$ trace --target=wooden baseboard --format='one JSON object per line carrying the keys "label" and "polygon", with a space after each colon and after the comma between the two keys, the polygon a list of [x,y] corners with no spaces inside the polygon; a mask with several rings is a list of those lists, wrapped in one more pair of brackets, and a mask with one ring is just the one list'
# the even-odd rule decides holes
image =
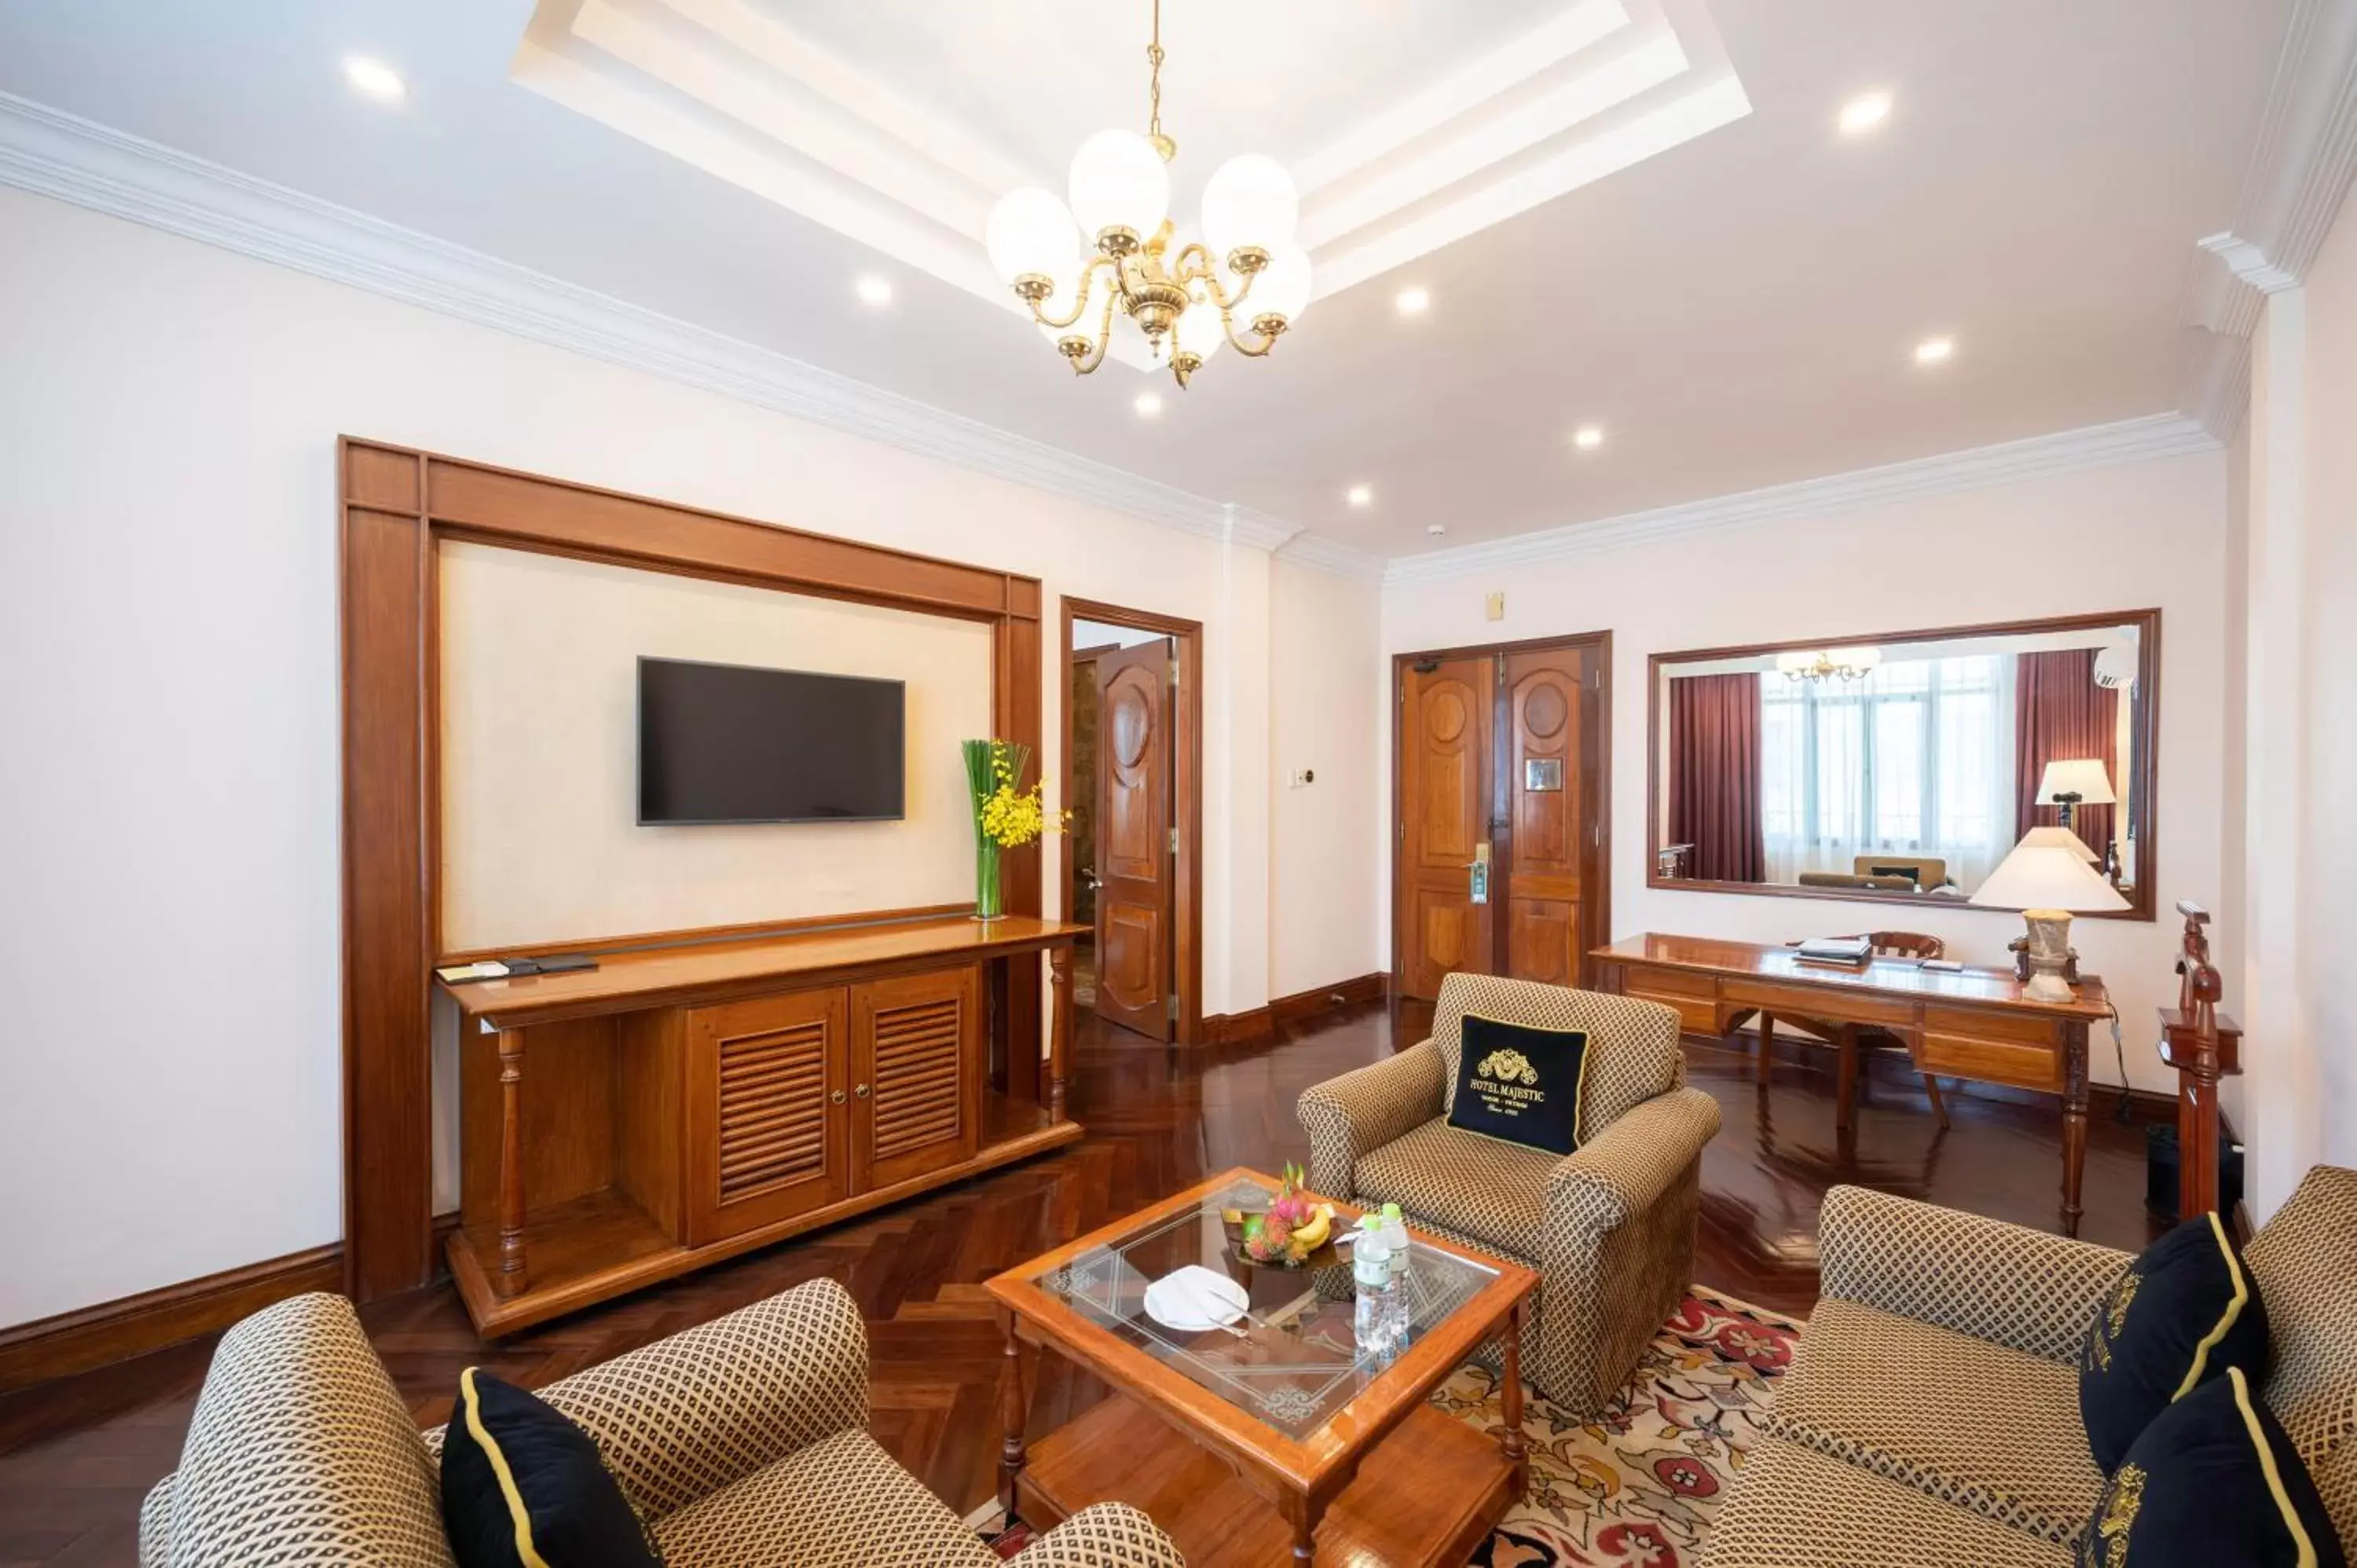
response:
{"label": "wooden baseboard", "polygon": [[[337,1242],[0,1330],[0,1393],[108,1366],[221,1330],[278,1301],[310,1291],[344,1291],[343,1246]],[[455,1211],[434,1217],[436,1257],[458,1218]]]}
{"label": "wooden baseboard", "polygon": [[1272,999],[1267,1005],[1237,1014],[1204,1017],[1202,1040],[1205,1045],[1222,1046],[1254,1043],[1273,1037],[1279,1025],[1297,1025],[1340,1008],[1382,1000],[1387,995],[1388,974],[1376,972]]}
{"label": "wooden baseboard", "polygon": [[340,1291],[343,1287],[343,1248],[337,1242],[0,1330],[0,1393],[91,1369],[221,1330],[275,1302],[309,1291]]}

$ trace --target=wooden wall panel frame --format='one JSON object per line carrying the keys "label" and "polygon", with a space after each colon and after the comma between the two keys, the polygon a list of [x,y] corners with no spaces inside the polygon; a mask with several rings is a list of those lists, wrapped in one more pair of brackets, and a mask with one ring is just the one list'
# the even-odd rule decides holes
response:
{"label": "wooden wall panel frame", "polygon": [[1907,893],[1662,876],[1657,854],[1663,840],[1663,669],[1666,665],[1748,657],[1800,650],[1909,642],[2134,626],[2139,635],[2136,751],[2130,761],[2131,799],[2137,828],[2136,876],[2127,910],[2083,913],[2078,918],[2153,922],[2157,917],[2158,816],[2156,769],[2159,746],[2161,611],[2158,607],[2117,612],[2084,613],[1851,637],[1799,639],[1770,643],[1655,652],[1648,658],[1645,886],[1667,890],[1835,900],[1881,906],[1895,915],[1910,908],[1970,909],[2017,920],[2017,914],[1970,904],[1962,899],[1932,900]]}
{"label": "wooden wall panel frame", "polygon": [[[1392,658],[1392,809],[1394,825],[1386,885],[1391,904],[1389,985],[1393,995],[1404,994],[1404,953],[1399,938],[1402,827],[1405,809],[1402,795],[1405,678],[1408,666],[1425,660],[1475,657],[1501,659],[1512,653],[1585,649],[1596,663],[1594,746],[1586,748],[1581,775],[1598,829],[1590,843],[1582,881],[1596,889],[1595,897],[1582,898],[1581,984],[1593,983],[1592,950],[1611,940],[1612,853],[1613,633],[1607,630],[1395,653]],[[1501,681],[1492,694],[1493,725],[1502,720],[1508,697]],[[1501,780],[1491,779],[1491,832],[1496,833]],[[1502,920],[1493,937],[1493,961],[1502,956],[1505,929]],[[1493,886],[1502,886],[1511,863],[1501,862]],[[1485,771],[1495,770],[1495,753],[1485,763]]]}
{"label": "wooden wall panel frame", "polygon": [[[1065,802],[1071,793],[1071,668],[1075,621],[1087,620],[1163,635],[1172,639],[1178,671],[1173,811],[1179,835],[1174,902],[1175,951],[1172,972],[1178,1001],[1175,1044],[1190,1047],[1206,1043],[1203,1007],[1203,821],[1204,652],[1203,622],[1066,596],[1061,600],[1057,666],[1060,675],[1060,762]],[[1069,853],[1062,857],[1062,909],[1067,919],[1074,903],[1074,867]]]}
{"label": "wooden wall panel frame", "polygon": [[[431,1283],[438,1267],[432,1211],[430,981],[440,941],[436,545],[447,538],[930,613],[986,624],[993,633],[992,713],[997,736],[1041,747],[1041,585],[1037,579],[344,435],[338,443],[342,780],[344,1285],[361,1302]],[[1007,857],[1004,887],[1009,913],[1040,914],[1040,855],[1035,847]],[[1017,985],[1008,1000],[1015,1039],[1038,1037],[1041,1004],[1038,987]],[[724,933],[712,931],[643,933],[621,940],[687,940]]]}

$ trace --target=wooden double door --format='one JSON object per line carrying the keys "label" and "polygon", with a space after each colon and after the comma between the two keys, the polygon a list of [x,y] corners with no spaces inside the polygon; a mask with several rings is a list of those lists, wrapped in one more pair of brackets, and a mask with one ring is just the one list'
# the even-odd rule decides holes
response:
{"label": "wooden double door", "polygon": [[1607,831],[1609,636],[1400,657],[1395,662],[1397,735],[1394,891],[1395,987],[1402,995],[1431,999],[1444,975],[1456,970],[1578,986],[1586,977],[1586,953],[1606,941],[1609,910]]}
{"label": "wooden double door", "polygon": [[1103,1019],[1157,1040],[1173,1038],[1176,1013],[1175,967],[1176,817],[1174,809],[1173,652],[1169,639],[1157,638],[1133,647],[1110,650],[1096,659],[1095,846],[1095,1013]]}

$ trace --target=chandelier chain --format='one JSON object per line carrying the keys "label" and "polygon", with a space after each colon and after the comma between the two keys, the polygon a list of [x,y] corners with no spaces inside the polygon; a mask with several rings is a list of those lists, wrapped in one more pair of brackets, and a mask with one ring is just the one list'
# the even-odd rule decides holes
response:
{"label": "chandelier chain", "polygon": [[1166,56],[1159,40],[1159,20],[1160,0],[1152,0],[1152,35],[1147,52],[1150,67],[1150,106],[1148,137],[1159,143],[1163,137],[1159,112],[1161,98],[1159,73]]}

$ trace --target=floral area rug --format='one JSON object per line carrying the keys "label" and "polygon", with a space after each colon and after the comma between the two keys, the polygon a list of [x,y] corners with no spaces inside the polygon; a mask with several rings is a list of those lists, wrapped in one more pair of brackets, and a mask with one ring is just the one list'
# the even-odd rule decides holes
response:
{"label": "floral area rug", "polygon": [[[1789,1367],[1802,1324],[1696,1286],[1643,1353],[1629,1386],[1595,1421],[1577,1422],[1526,1392],[1523,1427],[1531,1463],[1528,1493],[1471,1560],[1478,1568],[1680,1568],[1695,1561],[1714,1514],[1728,1491],[1774,1401],[1776,1381]],[[1436,1404],[1493,1434],[1503,1423],[1495,1373],[1469,1364],[1435,1394]]]}
{"label": "floral area rug", "polygon": [[[1530,1468],[1528,1493],[1471,1559],[1472,1568],[1684,1568],[1695,1562],[1712,1521],[1773,1402],[1777,1380],[1789,1367],[1802,1323],[1696,1286],[1645,1350],[1628,1388],[1595,1421],[1576,1421],[1525,1390],[1523,1425]],[[1433,1402],[1446,1412],[1494,1434],[1503,1423],[1496,1372],[1469,1363],[1436,1391]],[[1030,1538],[1021,1525],[1002,1533],[995,1502],[970,1519],[1003,1558],[1014,1555]]]}

